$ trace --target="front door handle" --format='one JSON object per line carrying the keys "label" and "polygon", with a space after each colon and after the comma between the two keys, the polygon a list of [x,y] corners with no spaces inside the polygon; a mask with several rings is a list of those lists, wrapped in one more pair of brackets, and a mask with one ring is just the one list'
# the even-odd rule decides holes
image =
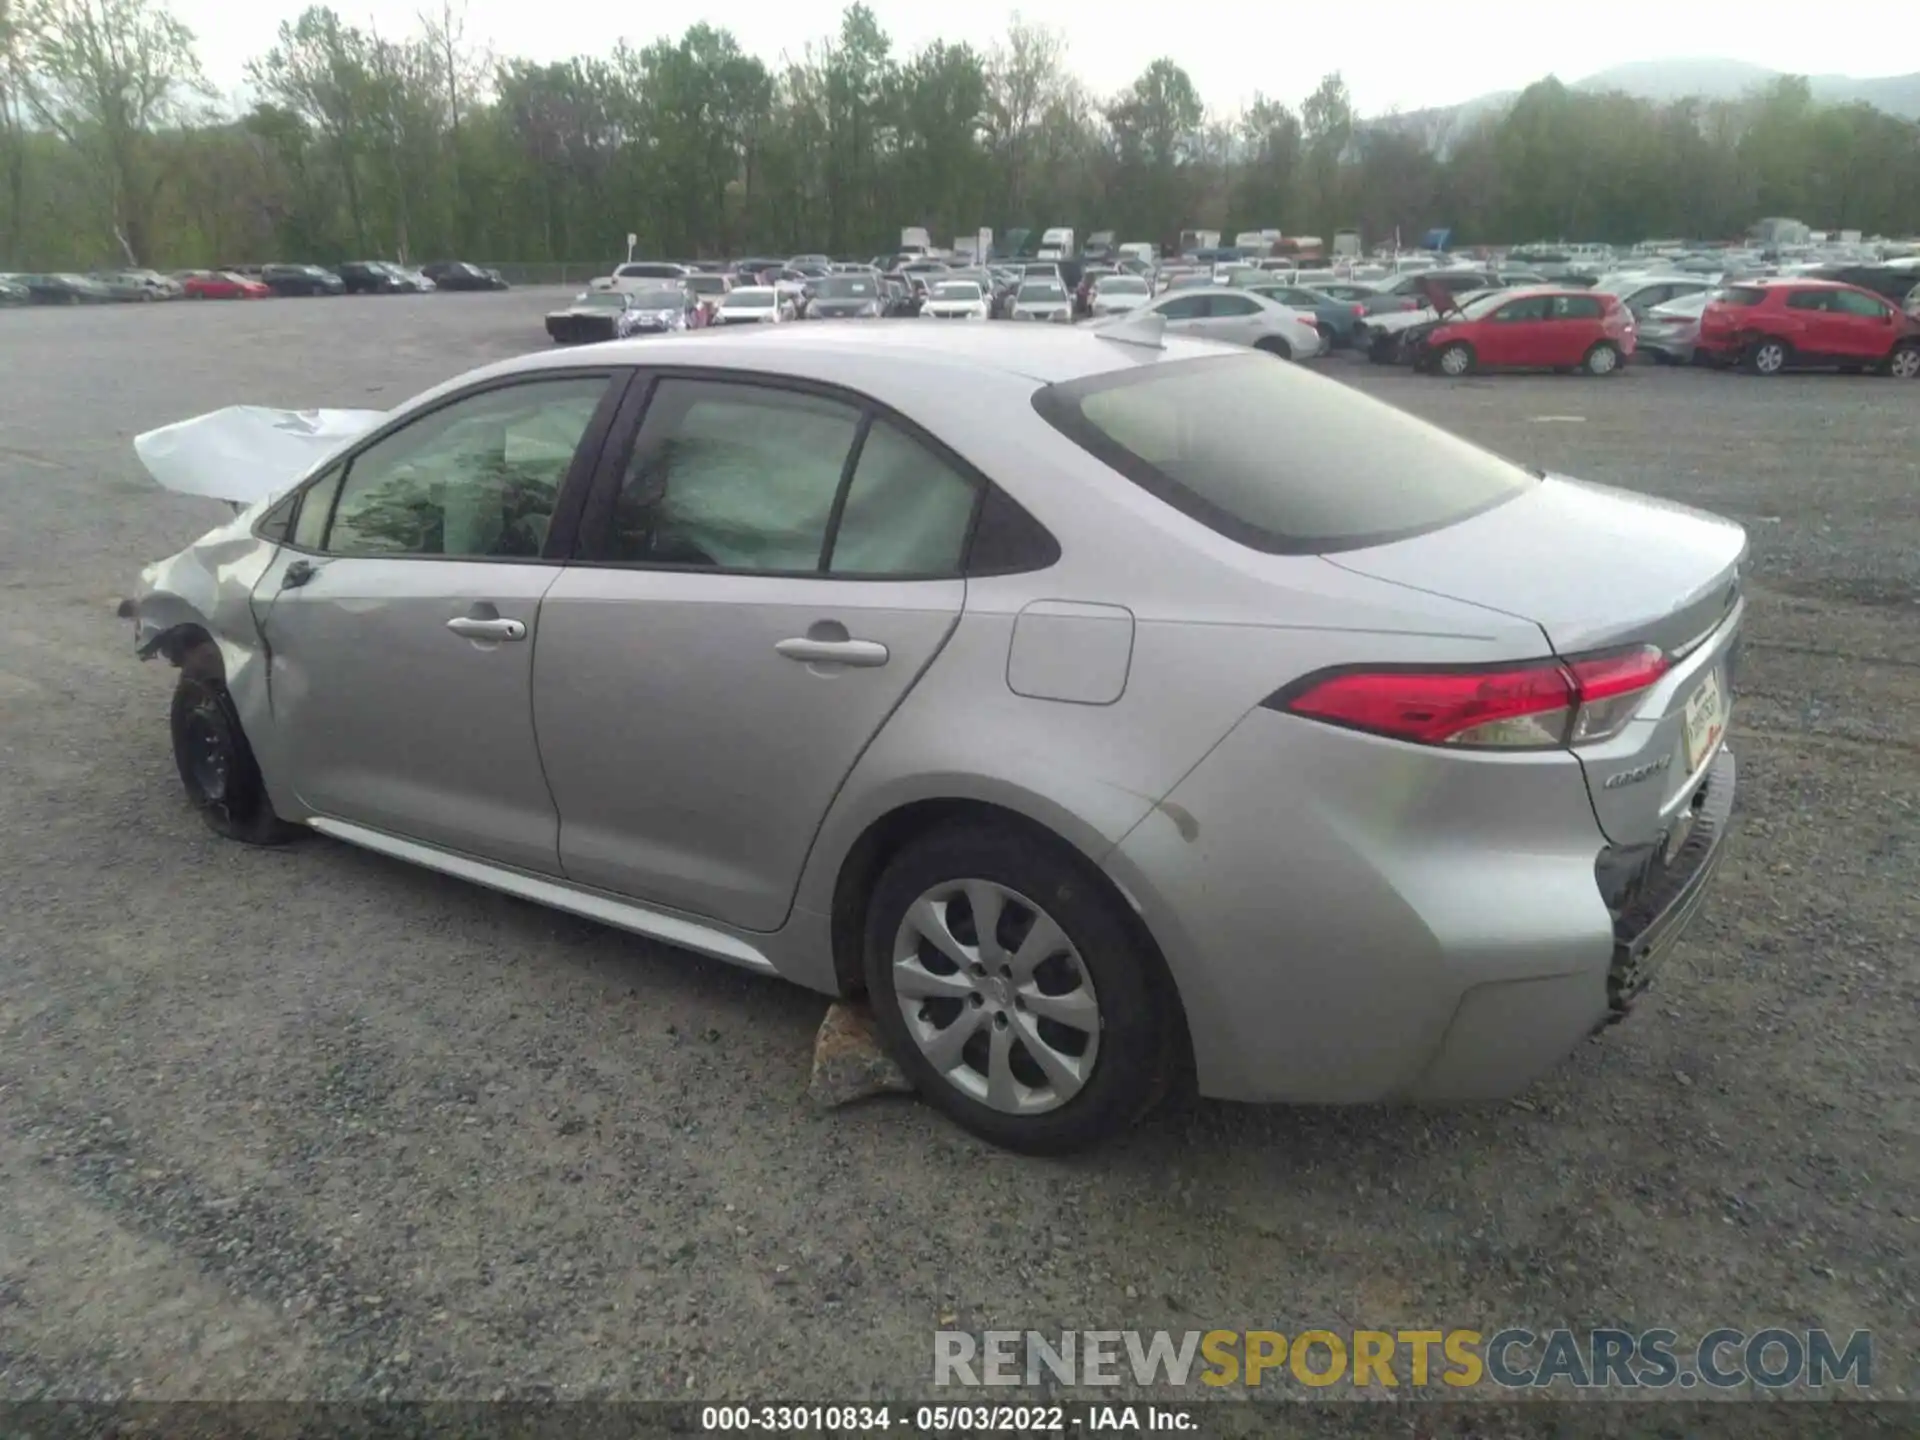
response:
{"label": "front door handle", "polygon": [[519,641],[525,639],[527,632],[526,624],[516,619],[495,618],[456,617],[446,622],[446,628],[456,634],[470,639],[498,641]]}
{"label": "front door handle", "polygon": [[888,648],[879,642],[855,639],[824,639],[801,637],[781,640],[775,646],[776,652],[785,658],[803,663],[832,664],[865,668],[881,666],[887,663],[889,656]]}

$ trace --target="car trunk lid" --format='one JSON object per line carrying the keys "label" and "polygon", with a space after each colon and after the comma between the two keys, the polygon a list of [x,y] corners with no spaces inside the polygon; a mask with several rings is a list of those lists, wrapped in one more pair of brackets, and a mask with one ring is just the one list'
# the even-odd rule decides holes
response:
{"label": "car trunk lid", "polygon": [[1748,548],[1744,529],[1731,521],[1651,497],[1549,475],[1530,491],[1461,522],[1406,540],[1325,557],[1354,572],[1532,621],[1562,659],[1645,644],[1659,648],[1670,664],[1623,730],[1604,742],[1578,748],[1601,829],[1617,844],[1653,843],[1672,833],[1724,738],[1742,598],[1740,570]]}

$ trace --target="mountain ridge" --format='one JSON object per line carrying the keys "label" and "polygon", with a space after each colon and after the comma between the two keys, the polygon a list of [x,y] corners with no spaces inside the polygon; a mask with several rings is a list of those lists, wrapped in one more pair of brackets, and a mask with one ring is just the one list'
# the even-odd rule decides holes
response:
{"label": "mountain ridge", "polygon": [[[1570,82],[1568,88],[1589,92],[1619,91],[1647,101],[1664,104],[1690,96],[1711,100],[1734,100],[1791,73],[1721,56],[1646,60],[1623,63]],[[1827,74],[1806,77],[1814,100],[1823,104],[1865,103],[1907,120],[1920,120],[1920,72],[1892,76],[1860,77]],[[1484,94],[1451,106],[1428,107],[1387,117],[1427,129],[1434,135],[1456,134],[1486,116],[1504,111],[1521,95],[1520,89]]]}

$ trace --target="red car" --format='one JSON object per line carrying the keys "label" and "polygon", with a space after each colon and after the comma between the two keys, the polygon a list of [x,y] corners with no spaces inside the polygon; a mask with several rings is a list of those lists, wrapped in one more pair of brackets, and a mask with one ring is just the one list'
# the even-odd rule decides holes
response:
{"label": "red car", "polygon": [[263,283],[235,273],[214,271],[190,271],[178,276],[182,284],[184,297],[190,299],[244,299],[265,298],[273,293],[270,287]]}
{"label": "red car", "polygon": [[1837,281],[1783,278],[1748,281],[1729,287],[1705,306],[1695,354],[1710,363],[1738,364],[1755,373],[1772,376],[1792,367],[1835,367],[1854,373],[1871,368],[1904,379],[1920,378],[1920,323],[1871,291]]}
{"label": "red car", "polygon": [[1527,287],[1500,291],[1471,301],[1424,335],[1414,361],[1416,368],[1448,376],[1464,375],[1477,369],[1530,368],[1569,371],[1579,369],[1600,376],[1616,373],[1635,350],[1636,332],[1632,314],[1612,295],[1570,288]]}

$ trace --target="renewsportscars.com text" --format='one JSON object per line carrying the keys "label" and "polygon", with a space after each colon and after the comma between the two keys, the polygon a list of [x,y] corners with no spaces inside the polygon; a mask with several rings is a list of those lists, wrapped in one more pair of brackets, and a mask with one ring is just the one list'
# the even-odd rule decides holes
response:
{"label": "renewsportscars.com text", "polygon": [[1727,1390],[1753,1385],[1768,1390],[1846,1385],[1865,1390],[1872,1385],[1872,1337],[1866,1330],[1839,1336],[1825,1330],[1717,1329],[1687,1343],[1673,1329],[1572,1331],[1510,1328],[1488,1334],[1473,1330],[1232,1331],[938,1331],[934,1338],[934,1383],[938,1386],[1165,1386],[1174,1387],[1346,1386],[1360,1391],[1411,1388],[1534,1390],[1560,1388]]}

